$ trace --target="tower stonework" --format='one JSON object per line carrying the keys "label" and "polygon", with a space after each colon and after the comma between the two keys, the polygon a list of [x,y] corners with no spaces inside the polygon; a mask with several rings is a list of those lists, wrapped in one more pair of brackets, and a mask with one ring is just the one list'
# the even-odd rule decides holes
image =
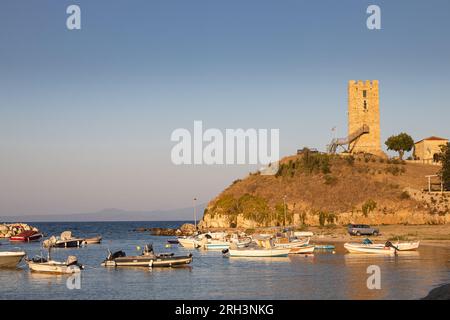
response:
{"label": "tower stonework", "polygon": [[369,153],[377,155],[385,155],[381,148],[380,137],[380,124],[379,101],[379,93],[378,80],[373,80],[359,81],[350,80],[348,84],[348,136],[350,136],[363,128],[368,128],[369,132],[361,135],[354,141],[349,144],[349,151],[352,153]]}

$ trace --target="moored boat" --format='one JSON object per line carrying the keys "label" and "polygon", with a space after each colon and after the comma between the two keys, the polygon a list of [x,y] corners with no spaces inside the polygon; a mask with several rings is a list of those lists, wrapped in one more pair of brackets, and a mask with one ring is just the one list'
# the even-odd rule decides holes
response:
{"label": "moored boat", "polygon": [[34,230],[27,230],[29,231],[24,231],[14,236],[11,236],[9,240],[12,242],[28,242],[37,241],[43,237],[42,233],[39,232]]}
{"label": "moored boat", "polygon": [[296,239],[292,239],[285,242],[280,242],[282,241],[276,242],[274,244],[275,247],[284,248],[295,248],[304,246],[309,244],[310,238],[308,237],[309,238]]}
{"label": "moored boat", "polygon": [[289,254],[311,254],[314,252],[315,248],[315,246],[313,245],[302,245],[304,246],[295,247],[291,248],[289,252]]}
{"label": "moored boat", "polygon": [[181,246],[187,248],[198,248],[201,246],[199,242],[196,238],[192,237],[182,237],[178,238],[178,241]]}
{"label": "moored boat", "polygon": [[87,241],[83,238],[77,238],[73,237],[71,232],[69,231],[65,231],[61,233],[60,237],[57,237],[53,236],[48,239],[43,241],[43,246],[49,248],[53,247],[54,248],[72,248],[81,247],[85,245]]}
{"label": "moored boat", "polygon": [[220,250],[227,249],[229,248],[231,243],[229,242],[217,240],[209,240],[205,243],[202,243],[203,248],[207,250]]}
{"label": "moored boat", "polygon": [[31,271],[38,272],[60,274],[71,274],[80,272],[84,267],[80,264],[75,256],[69,256],[65,262],[61,262],[50,259],[46,259],[42,257],[37,257],[30,260],[26,260],[27,263]]}
{"label": "moored boat", "polygon": [[126,256],[125,251],[118,251],[114,253],[110,252],[107,258],[103,261],[101,265],[105,267],[120,267],[124,266],[137,267],[170,267],[186,265],[191,263],[193,258],[191,254],[184,256],[176,256],[172,253],[168,254],[155,254],[151,245],[146,245],[141,255],[137,256]]}
{"label": "moored boat", "polygon": [[88,244],[100,244],[102,240],[102,237],[101,236],[97,236],[97,237],[88,238],[84,239],[85,243]]}
{"label": "moored boat", "polygon": [[345,242],[344,247],[348,252],[353,253],[365,253],[386,254],[395,254],[396,249],[391,246],[387,245],[382,245],[382,246],[375,244],[353,243],[346,243]]}
{"label": "moored boat", "polygon": [[223,250],[224,255],[228,255],[231,257],[279,257],[288,256],[291,249],[289,248],[262,248],[256,247],[254,248],[247,248],[231,249],[227,249]]}
{"label": "moored boat", "polygon": [[24,251],[10,252],[12,251],[2,251],[4,252],[0,252],[0,268],[15,268],[20,262],[23,259],[26,254]]}

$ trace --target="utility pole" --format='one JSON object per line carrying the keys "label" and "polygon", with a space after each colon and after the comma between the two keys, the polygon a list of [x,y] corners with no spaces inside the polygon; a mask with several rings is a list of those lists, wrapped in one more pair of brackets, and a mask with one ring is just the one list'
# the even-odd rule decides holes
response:
{"label": "utility pole", "polygon": [[194,220],[195,228],[197,231],[197,223],[196,208],[195,201],[197,200],[194,196],[193,201],[193,210]]}

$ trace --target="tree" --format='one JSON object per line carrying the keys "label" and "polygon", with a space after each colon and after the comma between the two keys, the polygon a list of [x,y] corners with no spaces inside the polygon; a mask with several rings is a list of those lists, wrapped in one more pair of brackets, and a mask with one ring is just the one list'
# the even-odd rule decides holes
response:
{"label": "tree", "polygon": [[414,146],[414,141],[411,136],[405,133],[400,133],[400,134],[392,136],[387,139],[385,143],[388,148],[388,150],[392,150],[398,152],[400,160],[404,159],[403,158],[404,153],[407,152],[411,151]]}
{"label": "tree", "polygon": [[439,158],[442,163],[442,167],[440,171],[440,175],[445,189],[450,191],[450,143],[446,143],[448,144],[442,146],[441,148],[441,152],[439,156]]}

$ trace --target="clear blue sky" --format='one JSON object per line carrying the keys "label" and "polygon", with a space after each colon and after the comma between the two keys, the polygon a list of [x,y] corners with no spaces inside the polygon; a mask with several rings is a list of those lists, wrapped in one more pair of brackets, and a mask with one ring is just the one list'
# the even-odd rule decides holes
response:
{"label": "clear blue sky", "polygon": [[[392,134],[407,131],[417,140],[432,135],[450,137],[450,112],[448,95],[450,87],[450,0],[416,1],[358,1],[242,0],[48,1],[1,0],[0,12],[0,215],[90,212],[108,207],[136,210],[166,209],[190,206],[194,195],[202,202],[207,202],[236,178],[244,176],[251,168],[243,166],[222,167],[176,166],[170,162],[170,133],[177,128],[192,128],[194,120],[203,120],[205,127],[226,128],[280,128],[281,155],[293,154],[298,147],[307,146],[323,149],[331,137],[330,129],[336,125],[339,137],[346,133],[347,83],[349,79],[379,79],[382,141]],[[366,9],[369,4],[378,4],[382,11],[382,30],[372,32],[366,28]],[[66,30],[66,7],[78,3],[82,12],[82,31]]]}

